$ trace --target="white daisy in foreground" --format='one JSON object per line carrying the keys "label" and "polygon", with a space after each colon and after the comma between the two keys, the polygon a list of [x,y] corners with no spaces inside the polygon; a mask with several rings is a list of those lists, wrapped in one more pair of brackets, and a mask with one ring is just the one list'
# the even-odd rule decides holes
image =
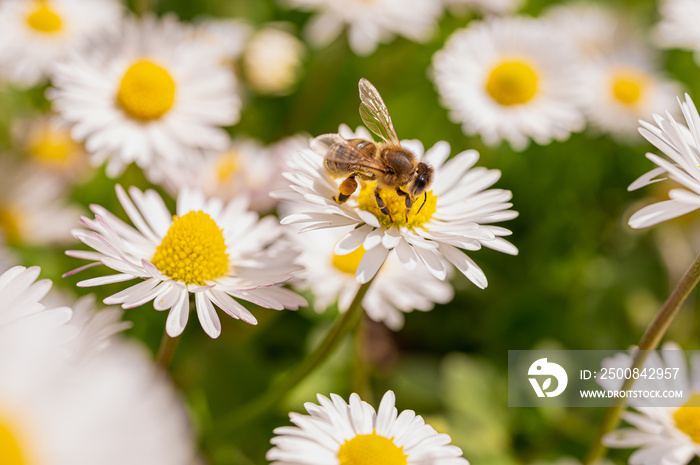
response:
{"label": "white daisy in foreground", "polygon": [[174,337],[182,333],[188,321],[191,293],[201,326],[210,337],[215,338],[221,334],[221,324],[214,305],[232,317],[256,325],[257,320],[237,299],[248,301],[264,307],[279,310],[286,308],[295,309],[306,304],[304,299],[290,291],[275,285],[290,280],[291,273],[300,269],[294,262],[297,253],[278,240],[282,234],[278,221],[271,216],[258,220],[258,214],[247,211],[244,198],[226,203],[218,199],[207,200],[198,192],[185,190],[178,196],[176,217],[171,214],[158,194],[151,190],[143,192],[132,186],[128,195],[121,186],[117,186],[117,196],[136,229],[125,223],[104,208],[96,205],[91,206],[95,219],[82,218],[82,224],[93,231],[75,230],[74,236],[97,251],[66,251],[69,256],[95,261],[89,267],[101,263],[115,270],[117,274],[81,281],[77,286],[86,287],[127,281],[138,278],[143,281],[105,299],[106,305],[121,304],[123,308],[134,308],[153,300],[155,310],[169,310],[166,326],[167,334]]}
{"label": "white daisy in foreground", "polygon": [[244,75],[248,84],[255,92],[266,95],[279,96],[289,94],[294,88],[300,76],[306,51],[304,44],[295,36],[286,30],[285,24],[274,26],[268,26],[256,32],[248,42],[242,60]]}
{"label": "white daisy in foreground", "polygon": [[700,16],[700,3],[695,0],[662,0],[659,5],[659,10],[661,17],[661,21],[656,27],[654,36],[657,43],[662,46],[668,48],[678,47],[695,51],[695,61],[700,64],[700,31],[697,26]]}
{"label": "white daisy in foreground", "polygon": [[[300,286],[310,287],[315,297],[313,306],[317,312],[322,312],[337,301],[340,311],[347,311],[360,286],[355,277],[359,265],[365,253],[365,249],[361,247],[347,255],[339,255],[334,252],[335,244],[349,231],[344,227],[336,230],[325,230],[311,231],[300,235],[290,230],[289,238],[293,238],[302,252],[298,262],[304,266],[304,270],[295,276],[301,280]],[[382,322],[392,330],[402,329],[404,322],[404,314],[414,310],[427,311],[432,309],[436,303],[447,303],[453,298],[454,292],[451,285],[436,278],[423,268],[407,271],[399,262],[395,252],[391,252],[377,275],[376,284],[370,287],[362,301],[362,306],[368,317],[377,322]]]}
{"label": "white daisy in foreground", "polygon": [[309,11],[320,11],[307,24],[304,32],[311,44],[317,47],[323,47],[331,43],[341,32],[343,26],[347,24],[349,46],[355,54],[363,56],[372,54],[380,43],[387,43],[398,35],[417,42],[425,42],[431,38],[436,30],[438,20],[444,8],[440,1],[430,0],[285,0],[290,6]]}
{"label": "white daisy in foreground", "polygon": [[[622,418],[633,427],[620,429],[607,434],[602,441],[608,447],[638,449],[630,456],[629,463],[633,465],[684,465],[700,454],[700,358],[696,354],[690,361],[690,370],[688,370],[684,352],[676,344],[666,343],[661,351],[661,357],[657,352],[650,354],[644,366],[649,370],[679,369],[677,374],[670,379],[640,379],[635,382],[634,389],[682,391],[686,397],[678,400],[680,407],[657,407],[641,406],[643,399],[631,398],[629,402],[638,412],[627,411],[622,414]],[[632,366],[632,358],[627,354],[621,354],[604,362],[604,366],[611,368],[628,368]],[[611,380],[597,381],[606,389],[619,389],[621,382]]]}
{"label": "white daisy in foreground", "polygon": [[107,36],[115,33],[121,20],[122,8],[120,2],[113,0],[92,0],[88,2],[81,0],[3,0],[0,4],[0,78],[4,77],[21,86],[31,86],[38,83],[48,76],[51,68],[71,51],[82,47],[97,36]]}
{"label": "white daisy in foreground", "polygon": [[665,117],[657,114],[653,115],[655,125],[641,120],[640,133],[669,158],[664,158],[648,152],[645,156],[658,166],[642,176],[627,188],[631,191],[662,180],[667,176],[684,187],[671,189],[669,193],[670,200],[662,201],[645,207],[633,214],[628,224],[635,229],[648,227],[683,215],[700,208],[700,116],[690,96],[686,94],[685,102],[680,102],[681,111],[685,119],[685,125],[675,121],[668,111]]}
{"label": "white daisy in foreground", "polygon": [[[415,270],[417,266],[425,266],[434,277],[445,280],[448,274],[448,264],[452,264],[480,288],[487,287],[487,280],[481,269],[461,249],[472,251],[478,250],[483,246],[514,255],[518,250],[501,236],[511,235],[510,230],[490,224],[517,218],[517,212],[511,210],[511,191],[490,188],[500,177],[500,171],[473,167],[479,158],[478,152],[471,150],[461,152],[446,162],[451,149],[447,142],[439,142],[426,152],[419,140],[401,141],[402,147],[410,151],[418,161],[428,163],[435,171],[432,188],[414,202],[411,208],[407,211],[405,197],[389,189],[383,189],[380,195],[390,215],[382,213],[375,196],[376,183],[372,181],[362,183],[346,202],[339,204],[333,199],[339,193],[339,184],[344,179],[332,177],[324,167],[324,155],[310,150],[299,151],[291,158],[285,176],[291,183],[291,190],[274,193],[279,198],[299,203],[294,213],[284,218],[281,223],[306,225],[301,231],[339,227],[355,227],[337,243],[334,252],[339,255],[349,254],[362,246],[365,251],[355,274],[359,283],[366,283],[375,276],[391,250],[395,251],[398,261],[408,270]],[[340,126],[339,135],[345,139],[359,138],[371,140],[371,136],[365,128],[360,128],[354,133],[346,126]]]}
{"label": "white daisy in foreground", "polygon": [[471,22],[467,28],[454,32],[444,47],[433,56],[432,76],[443,104],[449,109],[451,120],[462,125],[463,132],[468,135],[480,135],[485,144],[493,146],[505,139],[514,150],[525,150],[531,139],[542,146],[554,140],[567,140],[570,133],[582,130],[586,121],[580,109],[584,80],[574,52],[557,31],[545,26],[544,21],[519,17],[506,17]]}
{"label": "white daisy in foreground", "polygon": [[39,268],[15,267],[0,275],[0,369],[4,375],[0,379],[0,456],[3,464],[18,465],[29,464],[104,465],[137,464],[189,465],[194,455],[194,440],[182,401],[164,376],[156,368],[145,350],[111,334],[121,326],[112,320],[113,312],[95,314],[81,308],[79,317],[72,316],[69,308],[46,309],[41,301],[52,284],[47,280],[35,281],[39,273]]}
{"label": "white daisy in foreground", "polygon": [[451,438],[445,434],[439,434],[412,410],[405,410],[399,413],[395,406],[395,394],[389,390],[383,397],[377,411],[356,394],[352,394],[348,404],[337,394],[331,394],[330,399],[318,394],[317,398],[320,405],[309,402],[304,405],[309,415],[290,413],[290,421],[296,425],[276,428],[271,442],[274,446],[265,457],[274,465],[468,465],[468,461],[462,457],[462,450],[450,444]]}
{"label": "white daisy in foreground", "polygon": [[46,92],[61,117],[73,125],[72,134],[75,139],[84,141],[95,165],[108,161],[107,172],[110,177],[118,176],[129,163],[136,162],[154,181],[159,178],[159,165],[198,157],[201,150],[224,150],[229,138],[220,126],[232,125],[238,121],[241,103],[236,91],[236,81],[233,72],[219,61],[215,48],[206,47],[205,42],[191,38],[190,29],[171,17],[159,19],[149,16],[139,20],[130,19],[124,22],[119,40],[102,43],[83,53],[75,53],[57,67],[53,76],[54,87]]}
{"label": "white daisy in foreground", "polygon": [[450,8],[458,12],[464,9],[473,10],[483,14],[506,14],[513,13],[522,7],[526,0],[444,0],[445,4]]}
{"label": "white daisy in foreground", "polygon": [[65,197],[65,183],[57,177],[38,171],[27,165],[17,165],[4,161],[0,161],[0,233],[10,244],[25,244],[40,245],[72,242],[70,230],[78,225],[77,219],[82,210],[70,205]]}

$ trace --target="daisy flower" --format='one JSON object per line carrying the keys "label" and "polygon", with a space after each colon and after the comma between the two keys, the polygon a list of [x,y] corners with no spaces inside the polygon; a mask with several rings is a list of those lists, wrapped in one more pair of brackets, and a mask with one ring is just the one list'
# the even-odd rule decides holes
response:
{"label": "daisy flower", "polygon": [[563,38],[540,20],[517,17],[504,17],[471,22],[467,28],[454,32],[444,47],[433,56],[431,73],[443,105],[449,109],[452,121],[461,124],[463,132],[468,135],[480,135],[485,144],[493,146],[506,139],[514,150],[525,150],[531,139],[541,145],[549,144],[553,139],[563,141],[573,132],[583,130],[585,119],[580,109],[584,81],[574,54]]}
{"label": "daisy flower", "polygon": [[[679,368],[676,379],[640,379],[635,382],[634,389],[665,390],[681,391],[687,396],[682,400],[678,400],[684,405],[673,407],[658,407],[642,406],[645,399],[633,398],[628,401],[637,411],[625,411],[621,417],[632,427],[617,430],[607,434],[602,441],[608,447],[638,449],[630,456],[629,463],[635,465],[684,465],[700,454],[700,400],[700,358],[696,355],[690,361],[690,371],[680,347],[672,343],[665,343],[659,355],[656,351],[651,353],[644,366],[649,369]],[[611,368],[629,368],[632,364],[632,358],[626,354],[621,354],[605,361],[604,366]],[[619,389],[621,384],[616,380],[598,380],[605,389]]]}
{"label": "daisy flower", "polygon": [[27,87],[35,85],[47,77],[52,67],[71,51],[81,48],[98,35],[103,37],[116,33],[123,12],[120,2],[113,0],[94,0],[87,2],[80,0],[5,0],[0,3],[0,69],[5,78],[18,85]]}
{"label": "daisy flower", "polygon": [[[339,255],[334,252],[335,244],[349,231],[344,227],[337,230],[325,230],[311,231],[301,235],[292,232],[288,235],[295,240],[301,252],[299,262],[305,268],[295,276],[301,281],[299,285],[309,287],[315,295],[314,307],[317,312],[323,312],[337,300],[340,311],[347,311],[360,286],[355,277],[357,269],[365,253],[365,249],[361,247],[347,255]],[[400,264],[395,252],[391,252],[376,277],[376,285],[371,286],[362,301],[362,306],[369,318],[378,322],[382,322],[392,330],[402,329],[404,322],[404,314],[414,310],[427,311],[432,309],[436,303],[447,303],[453,298],[454,292],[451,285],[436,278],[423,268],[408,271]]]}
{"label": "daisy flower", "polygon": [[222,65],[217,58],[216,49],[207,47],[203,41],[192,39],[190,29],[169,16],[161,19],[148,16],[140,20],[130,19],[124,22],[119,40],[106,41],[82,53],[75,53],[56,67],[53,77],[54,87],[46,91],[59,115],[73,125],[71,134],[76,140],[83,141],[95,166],[107,161],[107,174],[111,177],[118,176],[131,161],[145,170],[151,179],[158,180],[158,165],[178,162],[190,158],[199,158],[201,150],[224,150],[229,138],[220,126],[232,125],[238,121],[241,103],[236,91],[236,80],[232,70]]}
{"label": "daisy flower", "polygon": [[107,336],[103,331],[113,332],[116,323],[93,313],[75,319],[70,308],[48,309],[40,302],[52,284],[47,280],[36,281],[39,268],[15,267],[0,275],[0,369],[4,373],[0,380],[0,456],[6,464],[38,463],[75,465],[140,463],[188,465],[194,456],[194,440],[182,401],[161,372],[153,365],[147,352],[141,347],[113,335],[105,345]]}
{"label": "daisy flower", "polygon": [[313,465],[322,463],[329,465],[360,465],[373,463],[385,465],[468,465],[468,461],[462,457],[462,450],[450,444],[451,438],[447,435],[438,433],[412,410],[405,410],[399,413],[395,406],[395,394],[389,390],[383,397],[377,411],[356,394],[351,395],[348,404],[337,394],[331,394],[330,399],[318,394],[319,405],[309,402],[304,405],[309,415],[290,413],[290,421],[296,425],[276,428],[271,442],[274,446],[265,457],[274,465]]}
{"label": "daisy flower", "polygon": [[[290,190],[274,193],[276,197],[302,204],[297,210],[283,219],[281,223],[306,225],[301,231],[339,227],[354,227],[335,246],[334,253],[345,256],[362,246],[365,251],[356,272],[358,282],[367,283],[374,277],[392,249],[400,262],[407,270],[415,270],[417,265],[425,266],[434,277],[445,280],[450,262],[480,288],[488,286],[484,272],[461,250],[477,251],[483,246],[511,254],[517,254],[517,249],[501,237],[511,234],[509,230],[490,224],[515,218],[518,213],[511,210],[511,191],[490,188],[500,177],[500,171],[474,167],[480,155],[474,150],[461,152],[447,162],[451,147],[446,141],[439,142],[426,152],[419,140],[401,141],[401,146],[410,151],[417,159],[432,166],[435,174],[431,189],[407,211],[404,198],[389,189],[381,190],[381,198],[391,214],[386,216],[377,205],[374,182],[364,182],[345,203],[339,204],[333,199],[338,193],[341,179],[333,178],[324,167],[324,153],[317,153],[311,150],[300,151],[290,159],[285,177],[291,182]],[[360,128],[354,133],[346,126],[340,126],[339,135],[346,139],[358,138],[371,140],[371,136],[365,128]]]}
{"label": "daisy flower", "polygon": [[295,36],[285,30],[284,25],[275,26],[268,26],[256,32],[248,42],[242,59],[244,75],[249,86],[256,92],[260,94],[275,96],[281,96],[291,93],[298,80],[302,70],[303,61],[306,51],[304,44]]}
{"label": "daisy flower", "polygon": [[398,35],[417,42],[425,42],[432,37],[436,29],[438,20],[442,13],[443,7],[440,1],[426,0],[286,0],[286,3],[295,8],[311,11],[320,11],[307,24],[304,31],[310,43],[317,47],[323,47],[331,43],[341,32],[343,26],[347,23],[349,46],[356,55],[366,56],[372,54],[380,43],[387,43]]}
{"label": "daisy flower", "polygon": [[37,245],[71,242],[70,230],[77,225],[77,219],[81,212],[79,208],[69,205],[65,197],[65,183],[57,177],[34,169],[26,165],[18,165],[0,160],[0,236],[4,236],[5,240],[12,244],[23,243]]}
{"label": "daisy flower", "polygon": [[662,20],[658,23],[654,32],[655,41],[663,47],[668,48],[678,47],[695,51],[695,61],[700,64],[700,31],[697,27],[697,23],[700,18],[700,3],[694,0],[662,0],[659,5],[659,10]]}
{"label": "daisy flower", "polygon": [[67,251],[70,256],[94,261],[87,267],[102,263],[119,273],[81,281],[77,286],[88,287],[140,279],[139,283],[104,299],[106,305],[121,304],[123,308],[134,308],[153,300],[155,310],[169,310],[166,329],[168,335],[175,337],[182,333],[187,323],[190,310],[190,294],[193,294],[197,314],[204,331],[212,338],[218,337],[222,331],[215,305],[232,317],[256,325],[257,320],[237,299],[249,301],[261,306],[278,310],[285,308],[295,309],[307,303],[291,291],[274,285],[287,281],[299,267],[293,263],[297,253],[278,240],[282,233],[278,223],[272,216],[258,220],[258,215],[246,210],[246,201],[242,199],[225,203],[218,199],[207,199],[199,192],[185,190],[178,196],[176,216],[171,215],[159,194],[151,190],[143,192],[132,186],[128,195],[121,186],[117,186],[117,196],[135,228],[127,224],[105,209],[94,204],[90,207],[96,219],[82,218],[82,224],[92,231],[74,230],[74,236],[96,251]]}
{"label": "daisy flower", "polygon": [[655,125],[644,121],[640,122],[641,126],[639,130],[643,137],[664,153],[669,158],[664,158],[648,152],[645,156],[658,166],[640,177],[627,188],[631,191],[662,180],[667,176],[685,188],[672,188],[669,193],[670,199],[647,206],[633,214],[629,220],[629,225],[635,229],[648,227],[683,215],[700,208],[700,116],[690,96],[686,94],[685,102],[679,102],[685,121],[685,125],[674,120],[673,116],[667,112],[665,117],[657,114],[653,115]]}

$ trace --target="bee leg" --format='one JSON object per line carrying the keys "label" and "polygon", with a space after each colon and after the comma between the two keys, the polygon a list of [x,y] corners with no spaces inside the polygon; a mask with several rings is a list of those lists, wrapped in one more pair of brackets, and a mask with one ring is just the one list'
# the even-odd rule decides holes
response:
{"label": "bee leg", "polygon": [[375,189],[374,193],[377,204],[381,212],[385,215],[389,217],[391,223],[392,221],[393,224],[393,219],[391,213],[381,197],[380,197],[379,193],[379,189]]}
{"label": "bee leg", "polygon": [[355,178],[355,174],[352,174],[341,183],[339,187],[339,194],[333,198],[338,203],[344,203],[354,193],[357,188],[358,184]]}
{"label": "bee leg", "polygon": [[424,200],[423,202],[416,213],[416,214],[420,213],[421,210],[425,204],[427,200],[427,192],[425,192],[424,195]]}
{"label": "bee leg", "polygon": [[399,188],[396,188],[396,190],[397,194],[404,197],[405,198],[406,212],[406,222],[408,222],[408,214],[413,204],[413,200],[411,198],[409,194],[403,191]]}

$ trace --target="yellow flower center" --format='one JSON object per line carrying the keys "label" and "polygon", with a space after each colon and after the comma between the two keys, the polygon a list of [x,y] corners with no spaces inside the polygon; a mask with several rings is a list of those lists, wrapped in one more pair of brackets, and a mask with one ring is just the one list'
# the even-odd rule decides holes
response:
{"label": "yellow flower center", "polygon": [[131,65],[122,78],[116,98],[118,103],[127,114],[136,119],[146,121],[158,119],[170,110],[174,103],[175,99],[176,85],[174,80],[166,69],[148,60],[141,60]]}
{"label": "yellow flower center", "polygon": [[612,75],[611,82],[611,89],[613,97],[619,102],[625,105],[632,106],[636,104],[642,99],[648,85],[648,78],[645,74],[635,70],[619,70]]}
{"label": "yellow flower center", "polygon": [[22,213],[18,208],[10,204],[0,204],[0,228],[4,233],[6,240],[11,243],[17,243],[21,241],[22,237]]}
{"label": "yellow flower center", "polygon": [[61,30],[62,24],[61,17],[50,8],[47,1],[36,1],[31,12],[27,15],[26,20],[28,25],[35,30],[44,33],[55,33]]}
{"label": "yellow flower center", "polygon": [[393,443],[392,439],[377,435],[375,430],[372,434],[362,435],[358,435],[342,444],[338,452],[338,456],[340,465],[407,465],[407,456],[403,451],[403,447],[398,447]]}
{"label": "yellow flower center", "polygon": [[376,182],[371,182],[362,184],[358,200],[358,207],[375,215],[382,226],[387,229],[393,226],[400,227],[404,226],[410,229],[421,227],[431,219],[436,210],[437,197],[430,191],[416,198],[410,210],[407,212],[405,197],[398,194],[394,190],[384,189],[380,191],[380,196],[389,212],[391,216],[383,214],[377,204],[375,196]]}
{"label": "yellow flower center", "polygon": [[28,465],[34,462],[27,457],[26,445],[19,435],[17,429],[14,424],[4,417],[0,416],[0,456],[3,465]]}
{"label": "yellow flower center", "polygon": [[229,151],[224,154],[217,160],[215,169],[217,184],[222,185],[231,182],[236,173],[238,173],[241,167],[240,156],[237,151]]}
{"label": "yellow flower center", "polygon": [[536,94],[538,87],[538,76],[534,67],[522,61],[503,61],[493,68],[487,79],[486,86],[486,90],[491,97],[500,104],[506,106],[524,104],[530,101]]}
{"label": "yellow flower center", "polygon": [[354,276],[365,253],[364,247],[360,246],[354,251],[348,254],[344,255],[333,254],[332,263],[334,267],[343,272]]}
{"label": "yellow flower center", "polygon": [[47,127],[38,131],[30,137],[28,146],[29,154],[41,163],[52,166],[59,167],[66,167],[72,164],[80,150],[79,145],[72,140],[68,131],[59,130]]}
{"label": "yellow flower center", "polygon": [[695,443],[700,443],[700,394],[695,394],[679,409],[673,415],[677,428],[689,436]]}
{"label": "yellow flower center", "polygon": [[229,270],[229,258],[226,252],[226,246],[222,231],[215,222],[208,214],[201,211],[192,211],[180,217],[174,217],[174,220],[162,242],[156,249],[152,262],[162,273],[172,279],[189,284],[203,285],[212,280],[224,276]]}

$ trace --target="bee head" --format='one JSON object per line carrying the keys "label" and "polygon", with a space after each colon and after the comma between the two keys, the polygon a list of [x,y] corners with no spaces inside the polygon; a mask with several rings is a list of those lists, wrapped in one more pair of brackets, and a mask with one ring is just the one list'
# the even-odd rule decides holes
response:
{"label": "bee head", "polygon": [[416,166],[416,168],[413,172],[410,180],[406,186],[409,194],[413,199],[421,195],[428,190],[432,183],[434,172],[433,168],[425,163],[419,162]]}

